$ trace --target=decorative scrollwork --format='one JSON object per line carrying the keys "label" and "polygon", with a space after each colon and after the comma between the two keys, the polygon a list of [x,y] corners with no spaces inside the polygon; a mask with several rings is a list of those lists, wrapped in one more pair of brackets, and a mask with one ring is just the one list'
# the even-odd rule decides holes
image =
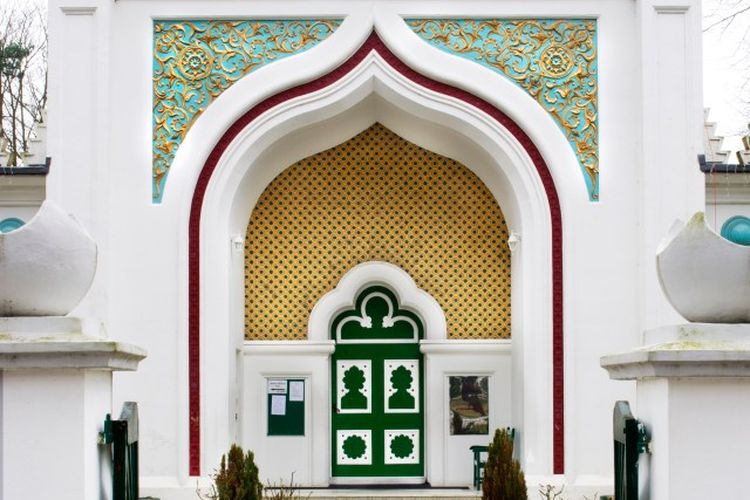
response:
{"label": "decorative scrollwork", "polygon": [[210,103],[237,80],[266,64],[308,49],[325,39],[339,26],[341,20],[281,20],[265,21],[247,20],[237,21],[222,20],[218,21],[155,21],[154,27],[153,82],[153,201],[161,202],[166,177],[177,149],[191,126]]}
{"label": "decorative scrollwork", "polygon": [[407,22],[414,32],[429,43],[443,50],[479,63],[508,77],[533,97],[557,122],[573,148],[583,171],[591,200],[598,200],[599,179],[596,23],[592,20],[571,19],[557,20],[489,20],[412,19]]}

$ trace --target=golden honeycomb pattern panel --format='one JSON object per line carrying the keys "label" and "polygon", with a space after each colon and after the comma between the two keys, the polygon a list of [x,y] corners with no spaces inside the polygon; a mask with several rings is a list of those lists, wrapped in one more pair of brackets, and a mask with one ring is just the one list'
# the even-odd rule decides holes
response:
{"label": "golden honeycomb pattern panel", "polygon": [[279,174],[262,193],[249,220],[245,249],[245,337],[250,340],[289,340],[306,338],[309,314],[317,301],[335,286],[345,273],[361,262],[377,260],[393,263],[410,274],[419,287],[431,294],[445,311],[449,338],[510,338],[511,327],[511,267],[507,225],[498,203],[480,179],[464,165],[408,142],[378,123],[342,144],[299,161]]}

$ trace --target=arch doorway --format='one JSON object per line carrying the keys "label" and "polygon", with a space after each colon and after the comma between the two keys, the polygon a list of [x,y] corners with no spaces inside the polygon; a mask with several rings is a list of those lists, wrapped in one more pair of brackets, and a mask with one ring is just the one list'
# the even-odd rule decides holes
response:
{"label": "arch doorway", "polygon": [[[403,65],[374,34],[343,66],[315,81],[252,105],[238,120],[235,113],[219,113],[230,126],[209,157],[197,166],[194,192],[185,212],[189,236],[185,254],[189,279],[187,336],[189,393],[189,444],[190,472],[195,474],[216,461],[232,440],[250,444],[262,418],[264,386],[248,378],[246,358],[253,358],[256,372],[264,366],[261,351],[286,353],[274,359],[284,361],[290,372],[309,373],[320,368],[328,376],[331,348],[327,329],[308,330],[307,340],[243,340],[245,311],[243,241],[251,215],[270,182],[298,160],[341,143],[378,121],[414,143],[460,161],[473,171],[502,206],[510,227],[523,236],[523,242],[513,254],[513,290],[512,419],[522,436],[519,448],[520,458],[529,474],[563,473],[562,233],[560,207],[552,174],[529,136],[494,104],[423,76]],[[452,454],[434,455],[427,449],[428,479],[434,485],[451,469]],[[502,339],[450,339],[454,350],[487,354],[486,342],[509,342]],[[330,465],[327,460],[322,467],[314,463],[309,474],[314,485],[329,484]],[[311,448],[330,447],[328,418],[320,428],[316,419],[312,424],[311,442],[325,435],[325,442]],[[428,337],[419,348],[438,358],[444,348]],[[318,352],[323,360],[304,367],[296,353]],[[330,383],[322,385],[326,404],[312,413],[328,415]],[[432,443],[443,438],[427,423],[427,442]],[[443,409],[427,400],[428,415],[440,413]],[[252,91],[252,77],[235,85]],[[299,446],[292,451],[297,458],[306,456]],[[269,373],[280,370],[277,364],[267,366]]]}
{"label": "arch doorway", "polygon": [[[305,379],[311,389],[330,380],[326,403],[317,405],[310,395],[303,422],[330,421],[328,444],[305,438],[309,429],[302,427],[296,438],[253,431],[247,445],[255,450],[262,469],[281,472],[290,465],[288,457],[280,458],[278,447],[295,439],[312,457],[331,456],[327,482],[342,484],[371,483],[423,483],[431,466],[431,483],[458,485],[471,483],[469,446],[488,442],[490,429],[511,424],[510,336],[511,330],[511,264],[507,225],[496,199],[478,177],[464,165],[405,140],[377,122],[344,143],[296,162],[273,179],[259,198],[248,223],[245,251],[245,346],[255,364],[244,364],[255,386],[260,379]],[[281,370],[271,374],[254,347],[271,343],[282,352],[289,342],[305,343],[319,337],[333,343],[325,353],[331,360],[306,373]],[[484,401],[470,418],[477,425],[463,431],[452,424],[464,418],[451,403],[449,376],[489,378]],[[261,414],[253,427],[270,430],[273,408]],[[311,465],[301,461],[295,467],[297,481],[305,481]],[[420,297],[419,307],[409,302],[409,294]],[[425,356],[432,360],[433,370],[425,370]],[[426,439],[427,427],[437,439]],[[434,473],[439,460],[443,465],[439,474]],[[322,352],[309,354],[319,360]]]}

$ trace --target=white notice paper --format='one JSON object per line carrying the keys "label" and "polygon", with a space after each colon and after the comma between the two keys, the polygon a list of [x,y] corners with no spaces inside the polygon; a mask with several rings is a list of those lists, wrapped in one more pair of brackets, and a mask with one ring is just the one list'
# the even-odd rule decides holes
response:
{"label": "white notice paper", "polygon": [[287,390],[287,383],[286,379],[268,379],[267,384],[267,390],[269,394],[286,394]]}
{"label": "white notice paper", "polygon": [[271,396],[271,415],[278,415],[282,416],[286,414],[286,395],[279,395],[275,394]]}
{"label": "white notice paper", "polygon": [[289,386],[289,400],[297,402],[300,401],[304,401],[304,381],[290,381]]}

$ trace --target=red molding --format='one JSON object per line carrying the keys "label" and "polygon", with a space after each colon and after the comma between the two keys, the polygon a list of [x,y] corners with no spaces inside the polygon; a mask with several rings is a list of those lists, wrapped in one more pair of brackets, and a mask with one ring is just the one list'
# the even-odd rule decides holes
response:
{"label": "red molding", "polygon": [[284,102],[299,96],[311,93],[331,85],[354,69],[371,51],[375,51],[393,68],[412,81],[433,91],[459,99],[481,110],[493,118],[504,127],[518,140],[532,160],[542,181],[548,200],[552,225],[552,288],[553,338],[552,342],[553,364],[553,473],[564,474],[564,394],[562,229],[559,199],[550,171],[538,149],[526,133],[509,117],[490,103],[465,91],[419,74],[397,58],[374,32],[353,56],[333,71],[311,82],[285,90],[259,103],[232,124],[214,147],[201,170],[193,195],[189,224],[188,332],[189,408],[189,469],[192,476],[200,476],[200,219],[206,188],[222,154],[239,133],[262,113]]}

